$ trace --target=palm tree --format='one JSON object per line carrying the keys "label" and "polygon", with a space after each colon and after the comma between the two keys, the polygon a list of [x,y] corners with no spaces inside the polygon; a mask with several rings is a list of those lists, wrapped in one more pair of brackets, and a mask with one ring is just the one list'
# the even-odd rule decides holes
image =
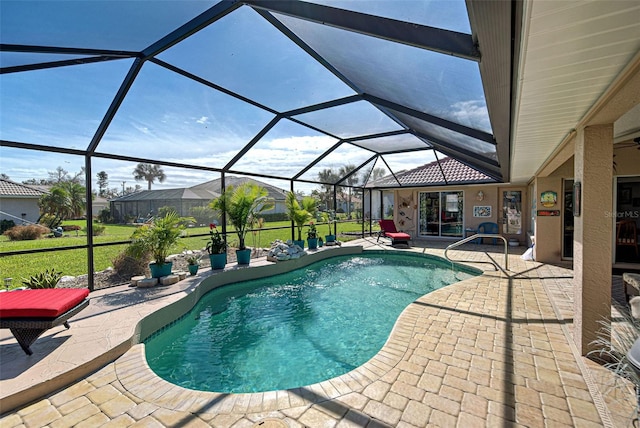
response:
{"label": "palm tree", "polygon": [[226,214],[226,220],[234,229],[239,241],[239,250],[246,250],[245,238],[253,219],[257,218],[258,214],[274,208],[274,201],[268,196],[268,191],[264,188],[252,182],[247,182],[236,188],[232,186],[227,187],[218,198],[211,201],[209,205],[213,210]]}
{"label": "palm tree", "polygon": [[376,167],[378,168],[374,168],[371,175],[371,180],[374,181],[375,181],[383,177],[387,174],[386,169],[381,167]]}
{"label": "palm tree", "polygon": [[67,199],[68,201],[68,194],[66,190],[60,187],[55,186],[51,188],[50,192],[41,197],[38,202],[40,208],[43,214],[48,214],[60,219],[66,218],[69,213]]}
{"label": "palm tree", "polygon": [[73,218],[78,218],[83,215],[86,207],[86,191],[85,187],[75,182],[67,182],[60,183],[59,187],[65,190],[67,194],[67,198],[66,202],[69,215]]}
{"label": "palm tree", "polygon": [[311,196],[307,196],[303,197],[301,202],[298,202],[296,194],[292,192],[287,192],[286,197],[287,216],[296,226],[298,233],[298,240],[302,241],[302,230],[306,222],[314,219],[317,211],[317,200]]}
{"label": "palm tree", "polygon": [[156,178],[160,183],[165,182],[166,176],[160,165],[144,163],[139,163],[134,170],[133,173],[135,180],[140,181],[148,181],[148,190],[151,190],[151,185],[155,182]]}
{"label": "palm tree", "polygon": [[[353,186],[359,183],[360,179],[359,174],[354,173],[348,177],[343,183],[349,186]],[[346,165],[341,167],[338,174],[342,177],[346,176],[356,169],[356,165]],[[348,187],[348,199],[347,210],[348,218],[351,218],[352,187]],[[343,193],[342,189],[340,193]]]}
{"label": "palm tree", "polygon": [[332,196],[333,188],[333,184],[326,184],[329,183],[335,183],[339,178],[338,174],[334,170],[330,169],[324,169],[318,173],[318,180],[321,184],[322,191],[319,196],[320,196],[320,202],[324,205],[327,210],[333,207],[333,200]]}

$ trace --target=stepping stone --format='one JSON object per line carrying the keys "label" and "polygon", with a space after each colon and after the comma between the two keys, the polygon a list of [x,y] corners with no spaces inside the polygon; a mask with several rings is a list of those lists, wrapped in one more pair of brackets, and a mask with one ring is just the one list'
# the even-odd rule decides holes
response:
{"label": "stepping stone", "polygon": [[178,275],[173,274],[171,275],[170,275],[160,278],[160,283],[163,285],[171,285],[177,283],[180,279]]}
{"label": "stepping stone", "polygon": [[137,283],[137,287],[140,288],[147,288],[155,286],[158,282],[158,278],[145,278],[143,279],[138,281]]}
{"label": "stepping stone", "polygon": [[179,271],[174,273],[176,275],[178,275],[180,281],[185,279],[188,273],[185,271]]}
{"label": "stepping stone", "polygon": [[146,278],[144,277],[146,276],[135,276],[131,278],[131,286],[137,286],[138,282]]}

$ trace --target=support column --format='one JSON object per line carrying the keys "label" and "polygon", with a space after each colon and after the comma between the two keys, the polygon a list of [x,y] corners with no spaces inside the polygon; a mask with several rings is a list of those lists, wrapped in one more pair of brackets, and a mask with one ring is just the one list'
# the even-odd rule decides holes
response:
{"label": "support column", "polygon": [[574,341],[584,356],[593,348],[591,344],[597,337],[602,321],[610,322],[611,308],[612,254],[612,223],[611,216],[612,204],[613,124],[586,127],[578,130],[575,148],[575,181],[581,183],[581,213],[574,221]]}

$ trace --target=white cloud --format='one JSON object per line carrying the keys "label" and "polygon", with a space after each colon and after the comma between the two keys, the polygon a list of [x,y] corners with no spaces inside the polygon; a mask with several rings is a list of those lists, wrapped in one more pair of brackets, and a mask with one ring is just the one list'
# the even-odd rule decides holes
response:
{"label": "white cloud", "polygon": [[456,122],[475,128],[490,132],[491,128],[486,104],[482,101],[478,100],[472,100],[468,101],[463,101],[452,104],[452,114]]}

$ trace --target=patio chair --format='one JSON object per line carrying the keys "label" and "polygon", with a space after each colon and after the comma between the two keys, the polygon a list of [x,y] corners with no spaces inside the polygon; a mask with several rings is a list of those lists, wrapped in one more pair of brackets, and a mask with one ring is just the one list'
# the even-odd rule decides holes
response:
{"label": "patio chair", "polygon": [[64,325],[67,329],[71,328],[67,320],[88,306],[89,302],[87,298],[89,294],[89,289],[55,289],[36,289],[9,291],[0,293],[0,328],[8,328],[16,339],[18,343],[27,355],[33,355],[30,347],[45,331],[56,326]]}
{"label": "patio chair", "polygon": [[378,233],[377,242],[379,241],[380,237],[385,237],[391,239],[391,245],[394,246],[399,244],[403,244],[408,245],[411,238],[411,236],[404,232],[398,232],[396,227],[394,221],[389,219],[390,220],[379,220],[380,232]]}
{"label": "patio chair", "polygon": [[[478,234],[498,234],[499,232],[498,224],[493,222],[483,222],[478,226],[477,231]],[[483,242],[483,238],[479,238],[476,240],[476,244],[480,244]],[[492,238],[492,244],[495,245],[497,244],[497,238]]]}

